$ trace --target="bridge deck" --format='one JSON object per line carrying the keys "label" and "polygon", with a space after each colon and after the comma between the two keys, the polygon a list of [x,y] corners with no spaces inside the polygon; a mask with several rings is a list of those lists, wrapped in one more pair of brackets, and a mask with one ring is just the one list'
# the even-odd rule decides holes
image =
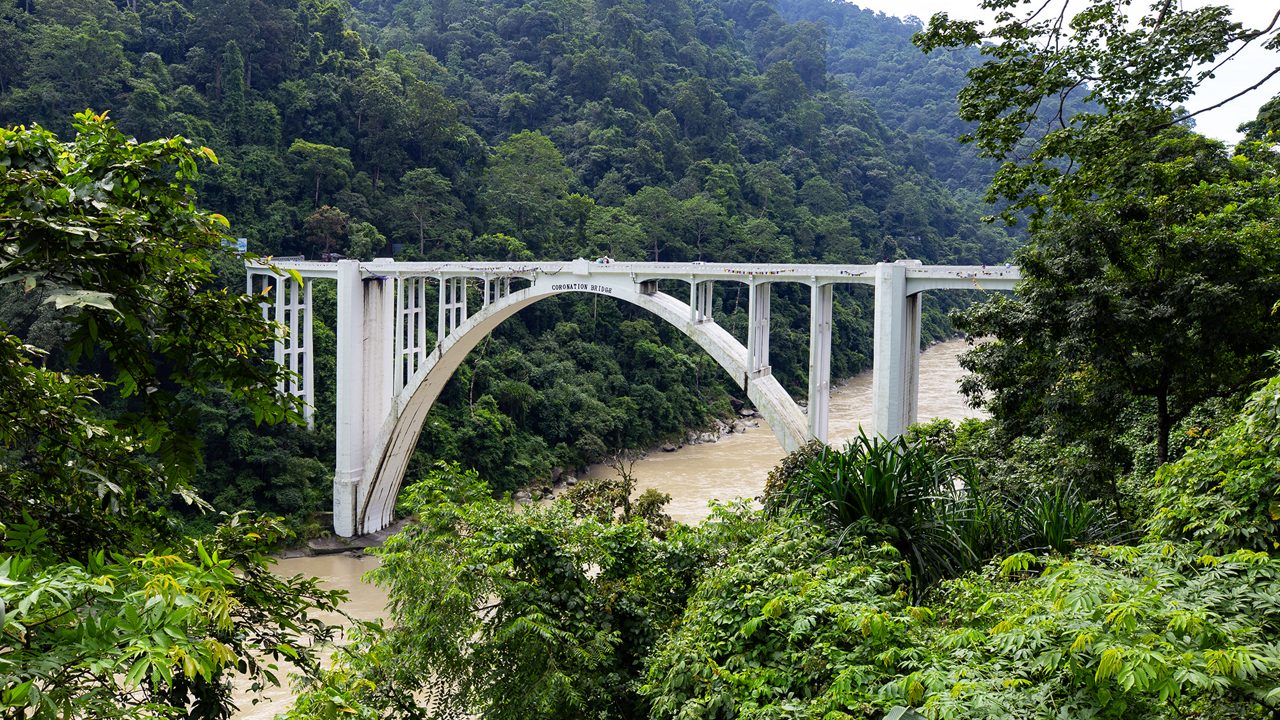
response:
{"label": "bridge deck", "polygon": [[[553,278],[557,275],[628,277],[635,281],[672,279],[687,281],[691,279],[740,282],[794,282],[812,285],[835,284],[874,284],[877,265],[831,264],[775,264],[691,262],[634,262],[577,260],[558,262],[410,262],[379,258],[361,263],[362,272],[367,276],[495,277],[510,276],[531,278],[542,277]],[[1009,289],[1021,277],[1018,268],[1007,265],[957,266],[905,264],[907,284],[923,288],[961,288],[977,284],[982,289]],[[281,270],[295,270],[304,277],[335,279],[337,275],[337,263],[289,260],[269,264]],[[266,270],[270,266],[264,261],[250,265]]]}

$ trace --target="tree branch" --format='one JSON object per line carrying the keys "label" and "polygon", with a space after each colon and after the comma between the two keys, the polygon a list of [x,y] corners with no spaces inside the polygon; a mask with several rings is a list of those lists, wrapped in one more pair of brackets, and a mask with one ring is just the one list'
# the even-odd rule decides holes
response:
{"label": "tree branch", "polygon": [[1265,75],[1261,80],[1247,88],[1219,102],[1201,109],[1178,117],[1168,122],[1156,126],[1156,129],[1168,127],[1194,117],[1208,111],[1219,108],[1259,88],[1272,78],[1280,73],[1280,65]]}

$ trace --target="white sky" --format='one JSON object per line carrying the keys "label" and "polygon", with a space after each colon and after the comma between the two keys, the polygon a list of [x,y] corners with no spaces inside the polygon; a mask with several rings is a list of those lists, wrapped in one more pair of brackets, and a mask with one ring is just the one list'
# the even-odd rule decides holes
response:
{"label": "white sky", "polygon": [[[1220,70],[1213,79],[1206,81],[1187,106],[1193,111],[1217,103],[1257,82],[1271,69],[1280,65],[1280,54],[1251,45]],[[1240,138],[1235,128],[1241,123],[1253,119],[1259,107],[1272,97],[1280,93],[1280,74],[1265,85],[1219,109],[1196,116],[1197,131],[1233,144]],[[925,21],[934,13],[944,11],[955,19],[977,19],[983,17],[977,10],[978,0],[846,0],[861,7],[901,17],[916,16]],[[1182,0],[1185,7],[1200,7],[1211,4],[1223,4],[1232,7],[1234,19],[1248,27],[1264,27],[1280,8],[1280,0]],[[1134,7],[1140,12],[1150,5],[1144,0],[1135,0]]]}

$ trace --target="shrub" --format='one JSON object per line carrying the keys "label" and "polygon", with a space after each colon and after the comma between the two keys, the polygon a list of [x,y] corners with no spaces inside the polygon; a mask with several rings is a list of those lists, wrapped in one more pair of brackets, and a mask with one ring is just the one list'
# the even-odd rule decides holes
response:
{"label": "shrub", "polygon": [[1265,384],[1251,396],[1237,420],[1203,444],[1191,450],[1180,461],[1161,467],[1145,496],[1154,511],[1146,524],[1153,538],[1182,538],[1194,540],[1219,553],[1242,548],[1271,552],[1280,547],[1280,375]]}

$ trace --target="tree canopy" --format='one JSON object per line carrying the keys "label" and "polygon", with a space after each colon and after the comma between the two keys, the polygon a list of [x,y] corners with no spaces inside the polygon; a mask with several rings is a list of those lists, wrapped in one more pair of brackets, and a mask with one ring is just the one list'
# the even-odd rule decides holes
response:
{"label": "tree canopy", "polygon": [[188,397],[220,387],[266,423],[298,418],[294,403],[275,389],[285,371],[261,356],[277,329],[263,320],[257,300],[215,286],[210,257],[223,251],[225,218],[195,209],[192,188],[199,162],[215,160],[212,152],[179,139],[132,143],[103,115],[84,113],[76,117],[76,138],[63,142],[43,128],[0,129],[0,283],[50,304],[74,327],[64,352],[81,359],[73,370],[44,367],[49,350],[30,345],[0,327],[0,468],[6,479],[0,492],[0,706],[15,717],[227,717],[231,709],[229,677],[243,674],[254,684],[278,683],[276,664],[281,659],[303,670],[315,669],[310,643],[330,637],[331,628],[309,615],[314,609],[332,609],[337,597],[306,578],[280,579],[268,572],[265,552],[286,533],[277,519],[235,516],[205,538],[179,533],[171,507],[180,503],[204,505],[190,486],[200,453],[192,431],[196,412]]}

